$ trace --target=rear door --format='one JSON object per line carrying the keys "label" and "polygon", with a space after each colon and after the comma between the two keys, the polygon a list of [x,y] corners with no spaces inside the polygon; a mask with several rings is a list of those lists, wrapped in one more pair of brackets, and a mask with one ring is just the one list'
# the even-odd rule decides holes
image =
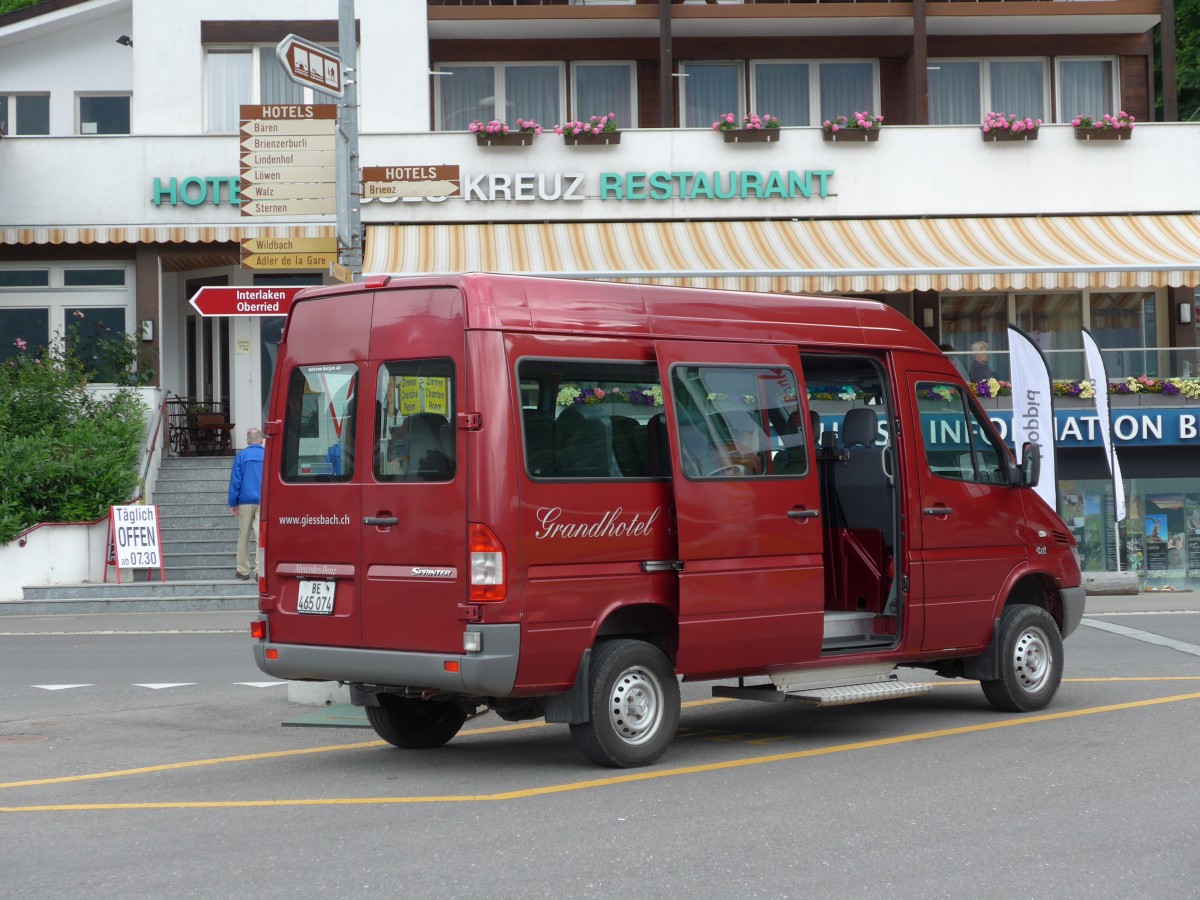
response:
{"label": "rear door", "polygon": [[465,345],[461,293],[450,287],[378,292],[373,309],[369,356],[363,372],[364,398],[361,508],[355,522],[361,546],[360,594],[362,643],[364,647],[461,654],[463,627],[459,605],[465,602],[469,575],[467,544],[467,484],[463,442],[457,426],[457,412],[464,408]]}
{"label": "rear door", "polygon": [[817,473],[807,427],[808,416],[800,399],[805,391],[796,347],[753,344],[663,341],[656,344],[670,433],[680,560],[680,644],[677,669],[695,677],[730,674],[819,658],[823,624],[822,524]]}
{"label": "rear door", "polygon": [[1025,562],[1022,493],[1008,485],[1007,453],[982,413],[967,401],[964,389],[939,375],[910,373],[908,387],[918,414],[919,437],[915,458],[919,496],[912,498],[910,521],[918,522],[913,542],[914,596],[924,598],[923,651],[978,647],[987,640],[998,595],[1011,573]]}
{"label": "rear door", "polygon": [[362,381],[373,298],[369,291],[301,301],[293,307],[281,351],[272,411],[280,426],[270,428],[264,472],[265,566],[269,591],[276,596],[275,614],[271,618],[271,639],[283,643],[357,647],[361,643],[357,584],[359,545],[357,514],[361,500],[362,469],[355,451],[359,433]]}

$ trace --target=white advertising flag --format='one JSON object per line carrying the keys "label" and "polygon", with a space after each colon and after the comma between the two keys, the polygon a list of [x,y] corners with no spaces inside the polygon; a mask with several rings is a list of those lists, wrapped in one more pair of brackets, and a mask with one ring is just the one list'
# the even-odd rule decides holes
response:
{"label": "white advertising flag", "polygon": [[1105,365],[1099,347],[1088,329],[1084,328],[1082,332],[1088,378],[1094,386],[1095,402],[1105,456],[1113,479],[1115,520],[1119,522],[1124,520],[1126,515],[1123,482],[1119,463],[1112,440],[1111,417]]}
{"label": "white advertising flag", "polygon": [[1012,436],[1018,462],[1022,462],[1022,447],[1028,441],[1040,446],[1041,457],[1040,478],[1036,491],[1053,510],[1058,512],[1053,404],[1053,394],[1049,369],[1041,350],[1028,334],[1016,326],[1008,325],[1008,337],[1013,403]]}

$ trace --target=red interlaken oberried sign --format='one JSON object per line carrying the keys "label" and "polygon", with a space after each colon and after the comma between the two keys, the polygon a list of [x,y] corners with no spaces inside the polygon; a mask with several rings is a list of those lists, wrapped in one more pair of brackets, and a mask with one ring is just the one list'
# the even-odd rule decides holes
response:
{"label": "red interlaken oberried sign", "polygon": [[304,288],[299,287],[231,286],[206,286],[201,288],[189,299],[191,304],[201,316],[266,316],[287,315],[294,297]]}

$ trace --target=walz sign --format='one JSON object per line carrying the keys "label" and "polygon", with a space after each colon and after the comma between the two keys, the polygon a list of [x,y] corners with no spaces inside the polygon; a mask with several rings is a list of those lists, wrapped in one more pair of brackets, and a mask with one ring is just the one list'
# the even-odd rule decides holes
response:
{"label": "walz sign", "polygon": [[316,89],[339,98],[344,97],[344,91],[340,58],[327,49],[290,33],[276,46],[276,55],[291,80],[300,85]]}

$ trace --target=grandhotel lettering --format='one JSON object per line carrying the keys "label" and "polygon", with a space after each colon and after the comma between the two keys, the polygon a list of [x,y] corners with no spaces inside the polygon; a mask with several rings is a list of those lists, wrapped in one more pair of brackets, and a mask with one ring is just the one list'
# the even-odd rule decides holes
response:
{"label": "grandhotel lettering", "polygon": [[[834,170],[778,171],[728,170],[708,171],[601,172],[594,184],[585,173],[570,172],[462,174],[459,192],[448,199],[474,202],[581,201],[594,198],[602,201],[729,200],[813,199],[829,197]],[[151,202],[155,205],[241,205],[239,176],[188,176],[183,178],[153,179]],[[363,196],[362,203],[443,202],[448,197]],[[434,171],[428,167],[397,167],[397,173]]]}

